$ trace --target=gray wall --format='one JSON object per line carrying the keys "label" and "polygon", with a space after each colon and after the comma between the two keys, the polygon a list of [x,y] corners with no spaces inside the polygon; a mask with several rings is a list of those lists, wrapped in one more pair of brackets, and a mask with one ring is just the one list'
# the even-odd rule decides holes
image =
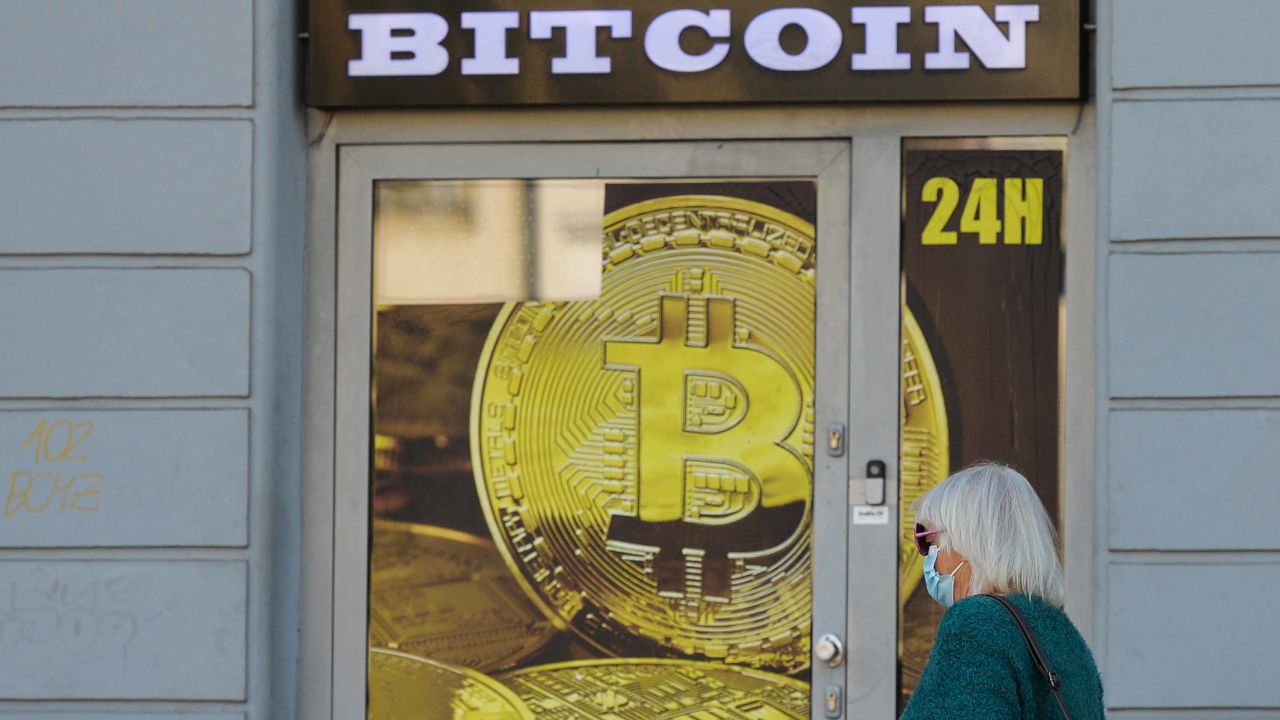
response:
{"label": "gray wall", "polygon": [[0,218],[0,336],[6,341],[0,389],[0,718],[51,720],[289,718],[295,705],[302,258],[306,146],[299,106],[296,4],[281,0],[0,0]]}
{"label": "gray wall", "polygon": [[1280,203],[1274,198],[1280,185],[1280,48],[1273,31],[1280,26],[1280,4],[1272,0],[1098,0],[1099,201],[1098,435],[1094,636],[1113,718],[1280,718],[1280,667],[1273,658],[1277,631],[1269,615],[1280,586],[1280,362]]}

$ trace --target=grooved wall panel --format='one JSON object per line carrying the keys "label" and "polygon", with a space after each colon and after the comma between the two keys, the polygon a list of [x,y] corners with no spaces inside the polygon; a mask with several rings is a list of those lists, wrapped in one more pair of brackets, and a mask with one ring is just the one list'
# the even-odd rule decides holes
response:
{"label": "grooved wall panel", "polygon": [[11,699],[243,700],[245,695],[247,592],[246,563],[239,561],[39,561],[0,561],[0,614],[5,628],[0,655],[0,696]]}
{"label": "grooved wall panel", "polygon": [[1275,29],[1280,27],[1280,4],[1272,0],[1114,0],[1112,11],[1113,86],[1117,88],[1267,85],[1280,85],[1280,45],[1275,42]]}
{"label": "grooved wall panel", "polygon": [[1109,289],[1110,394],[1114,397],[1203,397],[1280,395],[1280,312],[1280,253],[1218,253],[1170,255],[1113,255],[1110,262]]}
{"label": "grooved wall panel", "polygon": [[251,243],[252,169],[253,126],[248,120],[112,120],[0,121],[0,167],[7,169],[0,180],[0,214],[6,219],[0,238],[0,253],[48,254],[53,253],[113,254],[120,253],[219,254],[248,253]]}
{"label": "grooved wall panel", "polygon": [[252,104],[253,28],[252,0],[0,0],[0,67],[8,68],[0,80],[0,105],[63,107],[72,106],[247,106]]}
{"label": "grooved wall panel", "polygon": [[1280,466],[1280,410],[1186,410],[1182,411],[1113,411],[1109,422],[1109,536],[1112,549],[1217,550],[1280,550],[1280,523],[1275,521],[1280,502],[1280,482],[1276,481],[1276,468]]}
{"label": "grooved wall panel", "polygon": [[1270,599],[1280,594],[1280,563],[1236,563],[1225,559],[1213,564],[1142,564],[1118,563],[1110,565],[1107,611],[1107,673],[1103,682],[1109,706],[1141,708],[1239,708],[1280,706],[1280,667],[1274,660],[1276,635],[1269,617]]}
{"label": "grooved wall panel", "polygon": [[1181,102],[1126,102],[1113,104],[1112,127],[1111,237],[1115,240],[1280,237],[1280,204],[1275,201],[1274,188],[1280,187],[1280,143],[1275,142],[1275,128],[1280,126],[1280,101],[1273,100]]}
{"label": "grooved wall panel", "polygon": [[0,271],[0,337],[6,338],[4,372],[0,373],[0,396],[21,397],[144,396],[245,396],[249,388],[250,274],[242,269],[36,269]]}
{"label": "grooved wall panel", "polygon": [[84,411],[66,410],[0,412],[0,475],[7,480],[0,523],[0,547],[195,546],[243,546],[247,544],[249,411],[245,410],[144,410]]}

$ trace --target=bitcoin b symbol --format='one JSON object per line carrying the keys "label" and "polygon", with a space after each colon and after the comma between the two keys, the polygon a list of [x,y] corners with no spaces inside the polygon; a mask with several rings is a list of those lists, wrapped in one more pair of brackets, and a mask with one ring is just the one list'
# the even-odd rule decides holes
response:
{"label": "bitcoin b symbol", "polygon": [[490,528],[516,579],[545,612],[606,654],[628,658],[674,655],[794,672],[809,666],[812,605],[811,540],[814,433],[814,354],[816,254],[813,225],[761,203],[720,196],[671,196],[629,205],[604,218],[601,296],[595,300],[511,304],[499,314],[479,365],[472,411],[473,464]]}
{"label": "bitcoin b symbol", "polygon": [[[692,591],[709,600],[730,601],[731,553],[738,555],[766,554],[784,544],[801,524],[809,494],[808,470],[802,457],[781,442],[795,429],[804,403],[800,387],[786,367],[765,349],[736,341],[734,299],[727,297],[707,296],[705,341],[690,338],[688,295],[660,294],[657,338],[605,341],[605,369],[638,372],[637,501],[634,515],[615,514],[609,519],[608,542],[657,548],[652,567],[660,596],[680,598]],[[700,583],[689,582],[686,557],[701,557]]]}

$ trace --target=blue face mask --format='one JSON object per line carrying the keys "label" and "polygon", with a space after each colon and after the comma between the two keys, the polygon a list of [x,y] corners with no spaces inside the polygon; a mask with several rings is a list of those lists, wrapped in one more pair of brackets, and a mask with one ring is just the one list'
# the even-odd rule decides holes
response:
{"label": "blue face mask", "polygon": [[954,575],[966,562],[962,561],[949,575],[942,575],[935,569],[935,565],[938,552],[937,546],[931,546],[928,554],[924,563],[923,575],[928,593],[934,600],[946,608],[950,608],[954,603]]}

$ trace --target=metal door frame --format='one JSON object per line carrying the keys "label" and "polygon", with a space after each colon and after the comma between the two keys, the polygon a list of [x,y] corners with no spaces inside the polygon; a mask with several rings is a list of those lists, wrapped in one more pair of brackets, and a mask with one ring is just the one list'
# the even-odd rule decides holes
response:
{"label": "metal door frame", "polygon": [[[472,179],[617,178],[621,179],[812,178],[817,182],[818,277],[817,281],[815,426],[820,432],[833,422],[856,427],[872,424],[871,418],[849,418],[849,296],[850,154],[848,141],[807,142],[697,142],[363,146],[340,150],[338,232],[336,409],[335,502],[343,511],[334,515],[335,537],[363,540],[334,544],[333,636],[335,677],[364,677],[367,637],[365,625],[352,619],[366,617],[367,533],[369,398],[372,279],[373,183],[382,179]],[[846,635],[847,453],[835,457],[825,451],[820,437],[816,447],[813,508],[813,632]],[[334,717],[356,717],[364,711],[365,684],[334,683]],[[828,685],[844,686],[843,667],[833,669],[819,662],[813,669],[812,699],[815,717],[823,717],[819,697]],[[874,415],[893,418],[895,398]],[[884,265],[881,275],[896,276],[896,268]],[[895,454],[896,429],[885,455]],[[862,414],[872,415],[864,396]],[[849,647],[849,655],[857,655],[861,648]],[[897,322],[896,304],[890,315]]]}

